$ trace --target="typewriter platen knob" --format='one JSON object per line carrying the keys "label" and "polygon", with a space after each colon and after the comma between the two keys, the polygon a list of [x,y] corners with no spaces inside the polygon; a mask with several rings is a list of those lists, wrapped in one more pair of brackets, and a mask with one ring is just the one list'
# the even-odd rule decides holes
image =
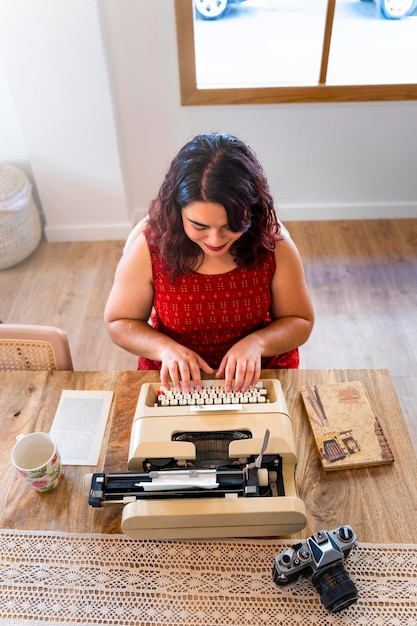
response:
{"label": "typewriter platen knob", "polygon": [[87,493],[89,493],[91,488],[93,475],[92,473],[85,473],[83,479],[83,490]]}
{"label": "typewriter platen knob", "polygon": [[269,477],[268,470],[265,468],[259,468],[258,471],[258,481],[259,487],[267,487],[269,483]]}

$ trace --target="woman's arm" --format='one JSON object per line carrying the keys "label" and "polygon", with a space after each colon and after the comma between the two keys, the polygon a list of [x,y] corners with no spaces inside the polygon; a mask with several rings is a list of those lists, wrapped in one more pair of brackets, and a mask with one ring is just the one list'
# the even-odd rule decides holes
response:
{"label": "woman's arm", "polygon": [[198,355],[150,326],[148,320],[152,310],[154,294],[152,279],[152,268],[149,250],[145,237],[142,232],[134,240],[121,258],[115,273],[114,282],[105,309],[104,320],[109,333],[114,343],[136,355],[162,362],[161,371],[161,383],[168,387],[170,378],[175,386],[180,388],[182,379],[184,390],[188,391],[192,379],[198,388],[201,384],[201,369],[208,373],[213,373],[212,368]]}
{"label": "woman's arm", "polygon": [[254,332],[236,343],[228,352],[223,359],[216,376],[226,380],[226,386],[230,387],[234,379],[234,388],[246,390],[247,386],[255,384],[259,378],[261,369],[261,357],[279,355],[298,347],[307,341],[313,327],[314,319],[313,307],[306,284],[302,262],[297,248],[291,239],[284,235],[283,239],[277,242],[275,251],[276,261],[276,268],[271,285],[272,302],[271,309],[272,322],[264,328]]}
{"label": "woman's arm", "polygon": [[271,316],[275,323],[276,327],[282,327],[282,331],[276,334],[275,339],[267,340],[267,333],[265,333],[265,342],[263,356],[270,356],[282,353],[297,347],[306,342],[310,335],[314,324],[314,310],[306,282],[302,261],[298,249],[290,237],[286,237],[277,243],[275,252],[276,258],[276,269],[271,286],[272,299]]}

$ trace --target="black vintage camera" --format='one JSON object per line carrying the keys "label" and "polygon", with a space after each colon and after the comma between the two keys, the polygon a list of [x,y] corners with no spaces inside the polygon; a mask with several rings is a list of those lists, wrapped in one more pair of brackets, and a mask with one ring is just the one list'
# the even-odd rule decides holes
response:
{"label": "black vintage camera", "polygon": [[302,575],[310,578],[320,595],[321,602],[327,610],[333,613],[338,612],[357,601],[357,590],[342,564],[352,548],[356,543],[356,534],[350,526],[345,525],[330,531],[322,530],[314,534],[303,543],[296,544],[275,557],[273,572],[273,578],[275,583],[280,586],[284,586],[296,580]]}

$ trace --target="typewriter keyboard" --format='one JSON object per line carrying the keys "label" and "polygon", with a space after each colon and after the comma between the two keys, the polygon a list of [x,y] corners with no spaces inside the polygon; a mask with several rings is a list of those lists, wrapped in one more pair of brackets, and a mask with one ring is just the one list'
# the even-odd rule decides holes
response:
{"label": "typewriter keyboard", "polygon": [[269,403],[267,391],[263,386],[260,380],[257,385],[249,388],[246,392],[226,392],[225,387],[218,385],[206,386],[199,391],[193,390],[189,393],[185,393],[174,390],[176,389],[168,390],[162,389],[158,391],[155,406],[163,407],[174,406],[185,406],[207,408],[214,410],[218,407],[218,409],[223,411],[228,408],[232,409],[236,409],[240,406],[246,404]]}

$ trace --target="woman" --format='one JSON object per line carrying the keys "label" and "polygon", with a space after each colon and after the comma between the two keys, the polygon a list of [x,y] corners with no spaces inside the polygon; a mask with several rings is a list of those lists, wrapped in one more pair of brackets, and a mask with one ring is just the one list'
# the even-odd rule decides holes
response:
{"label": "woman", "polygon": [[237,138],[227,134],[215,133],[197,136],[185,145],[173,160],[156,199],[151,203],[143,230],[129,246],[119,263],[105,312],[105,321],[112,340],[131,353],[140,355],[138,369],[160,369],[161,383],[168,388],[170,379],[175,387],[188,393],[192,382],[197,389],[201,389],[201,371],[225,380],[226,390],[244,391],[259,380],[261,368],[298,368],[298,347],[308,339],[313,325],[313,309],[305,281],[301,259],[296,247],[277,219],[267,181],[260,164],[251,148]]}

